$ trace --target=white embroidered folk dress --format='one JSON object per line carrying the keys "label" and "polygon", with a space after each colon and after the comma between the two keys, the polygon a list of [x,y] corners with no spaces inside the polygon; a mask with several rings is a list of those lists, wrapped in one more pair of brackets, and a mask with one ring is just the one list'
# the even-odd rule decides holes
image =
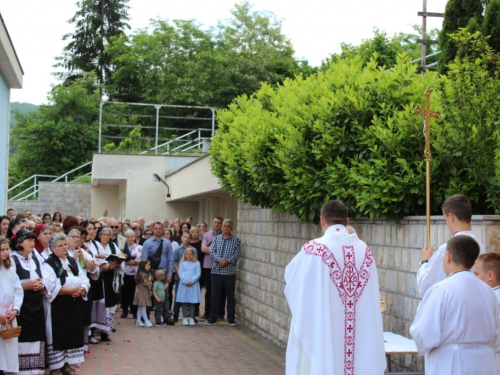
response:
{"label": "white embroidered folk dress", "polygon": [[[38,252],[36,248],[34,248],[32,254],[34,254],[40,264],[40,266],[47,260],[49,256],[52,252],[50,248],[44,249],[42,253]],[[44,298],[43,305],[44,303],[44,308],[45,316],[47,316],[50,303],[45,299]]]}
{"label": "white embroidered folk dress", "polygon": [[[91,328],[105,333],[110,335],[112,331],[112,323],[109,310],[105,305],[105,299],[104,298],[94,301],[93,303],[91,315]],[[98,266],[107,263],[107,261],[99,258],[95,258],[96,255],[104,252],[103,248],[98,241],[94,243],[98,246],[96,247],[92,241],[90,241],[85,243],[85,246],[90,249],[96,261]]]}
{"label": "white embroidered folk dress", "polygon": [[[131,249],[129,246],[129,250],[131,254],[131,257],[138,261],[141,259],[142,250],[142,246],[141,245],[135,244]],[[138,265],[133,266],[127,265],[125,264],[124,268],[125,274],[130,276],[134,276],[137,274],[138,266]]]}
{"label": "white embroidered folk dress", "polygon": [[313,374],[376,375],[383,374],[386,366],[378,278],[376,267],[370,249],[356,234],[349,235],[343,225],[333,225],[326,230],[323,237],[306,243],[286,268],[285,273],[285,295],[291,311],[292,317],[286,356],[286,375]]}
{"label": "white embroidered folk dress", "polygon": [[[115,318],[114,319],[116,309],[116,305],[109,308],[105,307],[108,319],[106,327],[108,329],[102,330],[110,335],[114,326],[114,322]],[[112,251],[109,242],[104,248],[100,242],[97,242],[98,252],[100,254],[112,255]],[[123,261],[118,267],[120,268],[121,272],[124,272],[125,265]],[[117,245],[115,244],[116,255],[120,255],[121,251]],[[100,265],[109,263],[104,259],[99,259],[101,260]],[[93,311],[91,316],[94,317]],[[106,301],[103,299],[103,304]],[[94,322],[94,319],[91,320]]]}
{"label": "white embroidered folk dress", "polygon": [[[446,243],[440,246],[437,251],[435,251],[429,261],[421,266],[417,274],[417,283],[419,294],[423,297],[428,289],[438,282],[439,282],[447,278],[442,265],[443,260],[446,250]],[[462,235],[466,235],[474,238],[480,247],[480,254],[486,253],[485,247],[479,239],[472,231],[459,231],[453,235],[455,236]]]}
{"label": "white embroidered folk dress", "polygon": [[[68,275],[63,286],[60,280],[56,275],[52,267],[45,262],[42,266],[42,272],[44,277],[43,282],[47,290],[46,298],[50,304],[57,296],[62,287],[71,288],[84,287],[88,293],[90,284],[85,272],[79,271],[79,275],[75,276],[68,264],[67,260],[60,259],[63,267],[67,272]],[[52,324],[51,305],[49,305],[48,312],[46,318],[47,346],[48,359],[50,371],[62,368],[66,362],[71,365],[84,362],[84,352],[82,348],[58,351],[53,350]],[[81,298],[87,299],[83,295]]]}
{"label": "white embroidered folk dress", "polygon": [[419,306],[414,320],[410,329],[410,333],[417,346],[420,355],[425,355],[425,375],[497,375],[494,356],[496,338],[500,332],[500,326],[498,300],[491,288],[479,279],[471,271],[462,271],[451,275],[446,279],[436,284],[428,290],[423,300]]}
{"label": "white embroidered folk dress", "polygon": [[[15,309],[22,313],[21,309],[24,294],[18,275],[13,267],[6,269],[3,265],[0,269],[0,314],[5,315],[11,310]],[[19,371],[18,346],[18,339],[14,338],[6,340],[0,337],[0,371],[3,371],[7,373],[11,372],[15,373]],[[12,326],[17,326],[17,320],[13,319]]]}
{"label": "white embroidered folk dress", "polygon": [[43,250],[41,253],[35,248],[34,250],[33,248],[33,253],[37,258],[40,263],[41,264],[48,259],[49,255],[51,254],[51,250],[48,248]]}
{"label": "white embroidered folk dress", "polygon": [[[45,372],[45,342],[41,341],[34,341],[32,342],[19,342],[18,346],[19,350],[19,357],[24,359],[24,364],[21,364],[18,375],[43,375]],[[35,253],[39,253],[35,248],[32,253],[29,254],[27,259],[18,252],[13,252],[11,257],[17,257],[19,263],[23,269],[30,272],[30,279],[26,280],[21,280],[21,285],[32,280],[39,279],[40,278],[36,271],[37,266],[33,258],[34,256],[38,260],[41,268],[44,261],[37,257]],[[47,305],[46,300],[44,297],[43,302],[45,313],[47,313]],[[12,268],[16,271],[16,263],[12,260]],[[40,269],[42,272],[42,277],[44,272]]]}
{"label": "white embroidered folk dress", "polygon": [[82,253],[85,259],[92,262],[96,266],[94,270],[91,272],[85,267],[85,269],[82,265],[82,264],[78,258],[74,258],[74,254],[74,252],[72,249],[68,248],[68,257],[73,257],[75,260],[78,266],[80,272],[85,273],[89,272],[88,273],[93,275],[97,275],[96,280],[98,277],[99,272],[99,268],[97,265],[97,261],[89,254],[86,251],[82,250]]}

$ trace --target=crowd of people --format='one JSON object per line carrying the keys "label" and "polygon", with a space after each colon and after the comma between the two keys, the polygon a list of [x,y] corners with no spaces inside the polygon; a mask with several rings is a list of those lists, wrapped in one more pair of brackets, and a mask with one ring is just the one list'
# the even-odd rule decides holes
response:
{"label": "crowd of people", "polygon": [[[183,222],[178,219],[146,222],[144,217],[120,222],[104,209],[102,217],[95,219],[63,215],[59,212],[34,216],[29,210],[17,214],[11,208],[0,219],[0,324],[3,330],[18,326],[22,327],[18,338],[0,339],[0,373],[74,375],[74,366],[83,362],[89,345],[110,341],[115,328],[115,316],[118,306],[122,308],[121,319],[127,319],[131,315],[136,327],[163,327],[177,323],[182,311],[182,325],[193,326],[200,320],[211,326],[225,317],[230,326],[235,326],[235,295],[236,265],[240,255],[240,239],[232,235],[233,220],[214,217],[211,231],[205,222],[194,226],[190,217]],[[205,306],[200,306],[205,290]]]}

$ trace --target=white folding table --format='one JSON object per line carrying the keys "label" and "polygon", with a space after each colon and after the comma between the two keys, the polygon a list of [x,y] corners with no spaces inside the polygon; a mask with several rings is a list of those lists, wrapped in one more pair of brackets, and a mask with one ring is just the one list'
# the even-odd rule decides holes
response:
{"label": "white folding table", "polygon": [[[390,332],[384,332],[384,339],[385,351],[387,359],[387,369],[388,373],[391,373],[391,363],[390,359],[391,355],[402,354],[418,354],[416,345],[414,341],[397,334]],[[412,373],[415,374],[424,374],[422,373]]]}

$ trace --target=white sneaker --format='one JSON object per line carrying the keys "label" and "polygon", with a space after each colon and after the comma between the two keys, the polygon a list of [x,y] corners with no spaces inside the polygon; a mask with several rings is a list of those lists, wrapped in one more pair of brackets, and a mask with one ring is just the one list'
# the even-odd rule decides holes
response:
{"label": "white sneaker", "polygon": [[189,318],[189,324],[190,326],[194,326],[196,324],[193,318]]}
{"label": "white sneaker", "polygon": [[145,327],[144,323],[141,323],[143,322],[139,320],[136,322],[136,326],[141,327]]}
{"label": "white sneaker", "polygon": [[183,325],[185,326],[189,325],[189,319],[187,318],[183,318]]}
{"label": "white sneaker", "polygon": [[153,325],[148,319],[145,323],[145,326],[148,327],[153,327]]}

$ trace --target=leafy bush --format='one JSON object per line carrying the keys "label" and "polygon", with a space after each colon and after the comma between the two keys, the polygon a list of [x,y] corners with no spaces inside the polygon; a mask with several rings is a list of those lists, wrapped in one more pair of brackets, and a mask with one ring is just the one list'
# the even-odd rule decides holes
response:
{"label": "leafy bush", "polygon": [[[445,115],[438,123],[431,121],[432,166],[431,171],[431,210],[440,215],[440,206],[445,197],[458,192],[468,195],[474,203],[475,212],[499,213],[500,203],[496,198],[498,167],[496,161],[498,148],[499,87],[491,72],[492,59],[471,57],[450,64],[450,77],[439,77],[437,73],[415,74],[416,66],[409,64],[409,57],[403,54],[398,57],[396,66],[390,71],[378,67],[374,57],[365,67],[359,58],[331,62],[329,69],[314,76],[286,81],[275,90],[265,84],[252,97],[240,96],[227,109],[217,112],[219,128],[212,142],[211,165],[223,188],[244,202],[295,214],[303,221],[318,221],[319,208],[328,199],[339,199],[348,205],[352,216],[378,218],[392,222],[400,220],[404,215],[425,215],[425,175],[423,118],[415,115],[413,110],[417,103],[424,107],[424,92],[427,86],[433,90],[432,107]],[[466,43],[472,51],[473,40]],[[457,38],[463,41],[467,38],[465,34]]]}
{"label": "leafy bush", "polygon": [[347,203],[353,216],[367,216],[395,220],[414,211],[414,207],[420,207],[425,197],[425,167],[422,156],[424,145],[421,119],[413,115],[413,107],[422,100],[426,86],[437,87],[437,74],[431,73],[424,76],[414,74],[416,67],[408,64],[409,56],[403,55],[398,58],[396,67],[388,72],[378,67],[374,58],[365,67],[359,58],[339,61],[331,64],[328,70],[311,77],[285,81],[276,91],[265,85],[250,98],[241,96],[227,110],[218,111],[219,128],[212,142],[211,150],[213,171],[225,189],[242,201],[295,214],[303,221],[317,221],[319,209],[326,199],[335,198]]}
{"label": "leafy bush", "polygon": [[439,171],[439,178],[435,180],[438,185],[436,193],[441,193],[441,200],[454,193],[461,192],[467,195],[472,202],[476,213],[500,213],[500,185],[499,140],[500,118],[500,80],[500,66],[497,54],[489,46],[487,40],[478,32],[472,34],[463,29],[450,37],[458,47],[458,56],[448,67],[448,75],[441,78],[440,90],[442,94],[442,112],[446,116],[437,128],[438,133],[433,145],[439,155],[433,167]]}

